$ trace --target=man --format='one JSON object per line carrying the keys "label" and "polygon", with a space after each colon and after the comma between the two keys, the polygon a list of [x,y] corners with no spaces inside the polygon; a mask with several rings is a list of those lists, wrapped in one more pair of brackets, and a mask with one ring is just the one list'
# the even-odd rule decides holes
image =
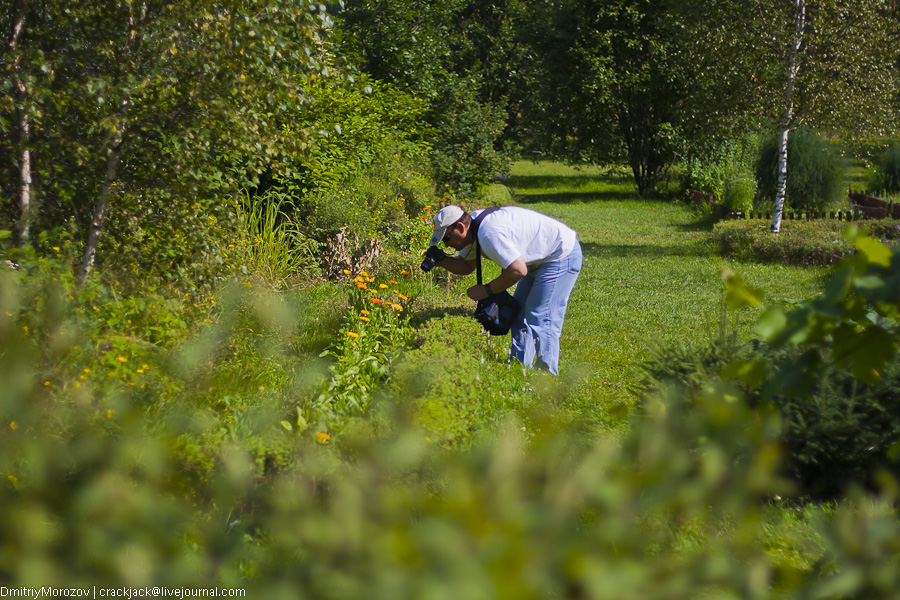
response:
{"label": "man", "polygon": [[[516,285],[514,297],[522,308],[510,331],[512,341],[509,355],[530,368],[537,361],[537,366],[558,375],[559,342],[568,299],[582,267],[582,250],[575,231],[559,221],[532,210],[511,206],[501,208],[485,216],[478,227],[477,235],[482,254],[502,268],[501,274],[491,281],[468,288],[467,295],[477,301]],[[443,241],[444,245],[459,251],[457,256],[444,258],[434,264],[455,274],[468,275],[476,269],[472,222],[482,211],[477,209],[470,214],[458,206],[448,205],[434,215],[434,231],[429,243],[432,247]]]}

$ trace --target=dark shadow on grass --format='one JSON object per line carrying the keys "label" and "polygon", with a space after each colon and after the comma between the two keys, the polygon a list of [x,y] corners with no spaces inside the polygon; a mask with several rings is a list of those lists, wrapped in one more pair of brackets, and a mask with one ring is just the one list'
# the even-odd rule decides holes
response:
{"label": "dark shadow on grass", "polygon": [[607,258],[648,257],[681,256],[688,257],[709,256],[711,252],[710,247],[694,242],[682,244],[662,246],[641,244],[599,244],[591,242],[582,242],[582,248],[585,255],[592,258],[602,259]]}
{"label": "dark shadow on grass", "polygon": [[516,203],[524,205],[542,203],[555,204],[586,203],[610,201],[629,201],[637,199],[637,195],[630,193],[612,190],[607,191],[587,192],[564,192],[553,194],[523,194],[514,192],[514,196]]}
{"label": "dark shadow on grass", "polygon": [[598,174],[596,175],[570,175],[566,176],[556,175],[514,175],[504,179],[500,182],[512,188],[545,189],[551,189],[560,187],[569,188],[585,187],[600,182],[617,185],[633,185],[633,178],[627,175],[617,174]]}
{"label": "dark shadow on grass", "polygon": [[475,308],[475,304],[473,301],[471,308],[461,307],[463,306],[436,307],[421,311],[416,311],[413,315],[410,320],[412,326],[417,329],[425,323],[433,319],[438,319],[449,316],[471,316]]}

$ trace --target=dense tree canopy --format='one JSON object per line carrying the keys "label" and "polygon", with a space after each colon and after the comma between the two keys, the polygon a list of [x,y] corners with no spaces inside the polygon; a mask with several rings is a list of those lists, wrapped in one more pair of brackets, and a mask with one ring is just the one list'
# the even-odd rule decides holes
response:
{"label": "dense tree canopy", "polygon": [[[5,8],[0,15],[3,29],[18,31],[0,59],[0,70],[13,75],[2,85],[17,89],[0,104],[0,119],[4,132],[20,130],[20,136],[4,135],[0,141],[5,146],[3,172],[23,174],[7,180],[3,193],[12,196],[33,181],[32,200],[48,226],[71,222],[86,240],[80,276],[85,277],[93,266],[108,206],[129,194],[143,204],[154,203],[153,189],[180,190],[179,196],[207,195],[244,177],[248,177],[291,153],[302,151],[303,136],[282,137],[282,114],[303,102],[298,78],[317,69],[317,36],[328,19],[323,7],[312,1],[257,2],[192,0],[175,4],[150,0],[101,0],[77,3],[37,0]],[[24,172],[23,152],[31,150],[30,175]]]}

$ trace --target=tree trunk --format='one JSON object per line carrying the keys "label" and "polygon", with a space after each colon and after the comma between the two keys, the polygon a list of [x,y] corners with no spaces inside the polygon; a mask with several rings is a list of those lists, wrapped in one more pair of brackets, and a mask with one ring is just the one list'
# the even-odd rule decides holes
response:
{"label": "tree trunk", "polygon": [[16,0],[14,21],[7,47],[12,58],[12,82],[19,115],[18,147],[19,155],[19,198],[20,206],[19,237],[19,246],[26,246],[30,241],[30,229],[32,217],[32,177],[31,156],[29,148],[31,125],[26,105],[27,99],[27,89],[19,74],[20,57],[17,53],[19,40],[25,25],[26,15],[26,0]]}
{"label": "tree trunk", "polygon": [[20,212],[19,235],[19,245],[23,247],[30,243],[30,231],[33,210],[32,201],[32,174],[30,150],[28,146],[30,139],[30,122],[27,114],[23,111],[20,122]]}
{"label": "tree trunk", "polygon": [[776,234],[780,232],[786,194],[787,170],[787,147],[788,137],[793,125],[793,95],[795,82],[799,68],[799,56],[804,36],[806,17],[806,0],[794,0],[795,8],[795,35],[787,55],[787,82],[785,92],[785,110],[779,128],[778,173],[773,220],[771,227],[771,232]]}
{"label": "tree trunk", "polygon": [[116,179],[116,173],[121,154],[121,149],[124,138],[125,117],[130,96],[126,95],[121,102],[119,109],[120,124],[115,131],[107,159],[104,179],[100,194],[95,203],[88,238],[86,242],[81,265],[75,285],[80,287],[84,283],[94,266],[100,238],[103,230],[103,224],[105,213],[109,205],[113,185]]}

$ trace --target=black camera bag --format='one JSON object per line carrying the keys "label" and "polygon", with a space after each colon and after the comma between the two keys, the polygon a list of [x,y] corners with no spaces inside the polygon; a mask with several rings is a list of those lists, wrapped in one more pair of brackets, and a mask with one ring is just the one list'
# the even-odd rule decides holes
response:
{"label": "black camera bag", "polygon": [[[478,301],[473,317],[492,335],[506,335],[520,311],[519,303],[505,290],[499,293],[491,294],[488,298]],[[491,207],[483,211],[477,218],[472,221],[472,228],[476,251],[477,284],[482,285],[481,254],[477,236],[480,223],[487,215],[499,209],[501,207]]]}

